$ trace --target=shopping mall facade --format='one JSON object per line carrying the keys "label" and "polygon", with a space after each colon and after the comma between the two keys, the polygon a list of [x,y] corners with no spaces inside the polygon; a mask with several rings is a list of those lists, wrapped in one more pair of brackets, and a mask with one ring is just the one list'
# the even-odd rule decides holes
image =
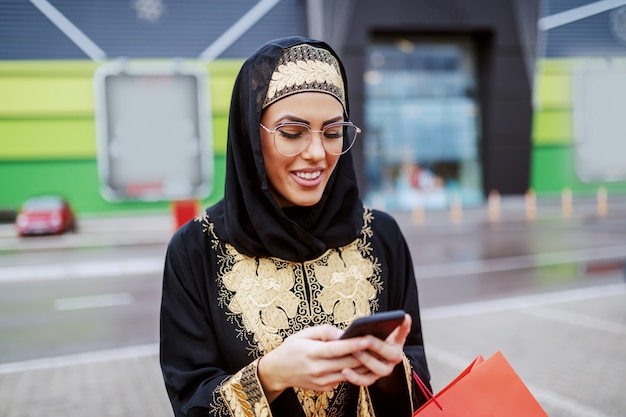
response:
{"label": "shopping mall facade", "polygon": [[[602,188],[614,194],[626,194],[626,169],[618,158],[626,153],[626,125],[612,108],[623,108],[626,86],[622,76],[626,68],[626,9],[597,1],[535,0],[386,0],[270,0],[229,2],[190,0],[183,3],[164,0],[94,1],[50,0],[25,1],[11,0],[0,3],[0,208],[15,207],[31,194],[65,194],[79,213],[166,209],[173,198],[157,190],[151,194],[123,192],[112,197],[106,190],[113,165],[103,171],[103,152],[107,151],[97,125],[104,123],[98,96],[98,70],[109,63],[140,63],[174,67],[180,62],[192,63],[206,72],[206,82],[199,83],[201,108],[196,121],[207,134],[195,135],[209,151],[201,157],[211,162],[198,167],[203,184],[188,196],[208,204],[221,198],[224,175],[225,147],[231,86],[243,60],[265,41],[284,36],[297,35],[319,38],[331,44],[343,59],[348,74],[352,121],[364,129],[354,149],[357,171],[364,200],[370,205],[393,210],[444,209],[455,200],[467,206],[484,205],[487,194],[522,195],[532,190],[539,196],[558,196],[565,188],[577,195],[592,195]],[[589,104],[600,101],[608,110],[599,113]],[[134,161],[132,166],[159,166],[152,161]],[[142,191],[140,186],[122,188]]]}

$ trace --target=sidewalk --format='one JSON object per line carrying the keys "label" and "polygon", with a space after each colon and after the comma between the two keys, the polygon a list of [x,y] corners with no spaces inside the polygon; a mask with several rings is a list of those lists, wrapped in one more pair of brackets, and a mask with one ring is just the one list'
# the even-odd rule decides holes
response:
{"label": "sidewalk", "polygon": [[[479,354],[486,358],[500,349],[551,417],[624,417],[626,409],[626,290],[623,272],[605,276],[601,286],[557,291],[547,294],[527,295],[422,309],[425,345],[435,391],[440,390]],[[173,416],[163,385],[158,362],[158,348],[156,344],[15,363],[0,364],[0,417],[80,417]],[[85,235],[94,235],[107,244],[166,243],[172,231],[169,216],[148,216],[141,218],[84,219],[82,232],[65,240],[68,245],[80,244]],[[466,226],[480,228],[492,221],[486,208],[464,210],[461,222],[453,220],[450,212],[426,213],[420,224],[414,213],[393,213],[403,228],[412,228],[424,234]],[[500,222],[526,222],[524,201],[518,199],[503,201]],[[580,224],[596,215],[595,201],[587,200],[585,204],[573,207],[572,225]],[[560,201],[554,201],[537,207],[537,222],[562,217]],[[626,203],[609,205],[608,216],[626,213]],[[45,250],[43,243],[37,250]]]}
{"label": "sidewalk", "polygon": [[[513,298],[497,306],[484,303],[440,309],[424,309],[424,335],[434,391],[440,390],[479,354],[486,358],[498,350],[502,352],[544,408],[550,417],[623,417],[626,406],[626,379],[626,287],[621,283],[586,294],[561,294],[563,301],[524,298],[525,307],[517,306]],[[53,417],[124,417],[137,416],[168,417],[172,415],[161,377],[155,345],[27,362],[10,366],[0,364],[0,417],[38,417],[42,415]]]}

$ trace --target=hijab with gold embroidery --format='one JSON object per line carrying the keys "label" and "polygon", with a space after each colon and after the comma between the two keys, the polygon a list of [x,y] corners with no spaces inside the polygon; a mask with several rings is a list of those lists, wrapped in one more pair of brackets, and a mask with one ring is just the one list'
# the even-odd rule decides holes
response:
{"label": "hijab with gold embroidery", "polygon": [[342,103],[347,120],[349,112],[347,83],[344,69],[338,57],[331,47],[324,42],[298,37],[288,37],[269,42],[256,51],[243,65],[237,77],[232,96],[229,120],[224,198],[207,211],[219,237],[231,244],[240,252],[250,256],[271,256],[293,261],[303,261],[316,258],[328,249],[345,245],[358,238],[363,220],[363,207],[359,196],[351,151],[341,156],[319,202],[315,206],[281,208],[272,196],[265,171],[260,141],[259,125],[263,109],[286,96],[307,91],[323,92],[331,95]]}

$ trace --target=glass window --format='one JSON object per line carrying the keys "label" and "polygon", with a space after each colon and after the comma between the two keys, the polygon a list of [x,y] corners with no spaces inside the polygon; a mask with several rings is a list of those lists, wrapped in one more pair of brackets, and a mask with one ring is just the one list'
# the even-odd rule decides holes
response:
{"label": "glass window", "polygon": [[477,100],[476,75],[472,45],[468,39],[400,40],[377,42],[370,46],[367,54],[368,62],[365,77],[366,102],[365,106],[366,132],[365,148],[367,187],[366,202],[371,205],[388,209],[411,210],[419,207],[436,209],[447,207],[452,198],[460,198],[465,206],[481,204],[483,199],[479,142],[480,111]]}

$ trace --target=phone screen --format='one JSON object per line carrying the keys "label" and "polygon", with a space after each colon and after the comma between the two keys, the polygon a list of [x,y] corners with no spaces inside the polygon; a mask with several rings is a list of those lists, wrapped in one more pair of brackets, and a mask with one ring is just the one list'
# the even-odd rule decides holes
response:
{"label": "phone screen", "polygon": [[392,311],[376,313],[370,316],[358,318],[348,327],[340,339],[369,335],[373,335],[383,340],[387,338],[390,333],[403,322],[405,313],[403,310],[396,310]]}

